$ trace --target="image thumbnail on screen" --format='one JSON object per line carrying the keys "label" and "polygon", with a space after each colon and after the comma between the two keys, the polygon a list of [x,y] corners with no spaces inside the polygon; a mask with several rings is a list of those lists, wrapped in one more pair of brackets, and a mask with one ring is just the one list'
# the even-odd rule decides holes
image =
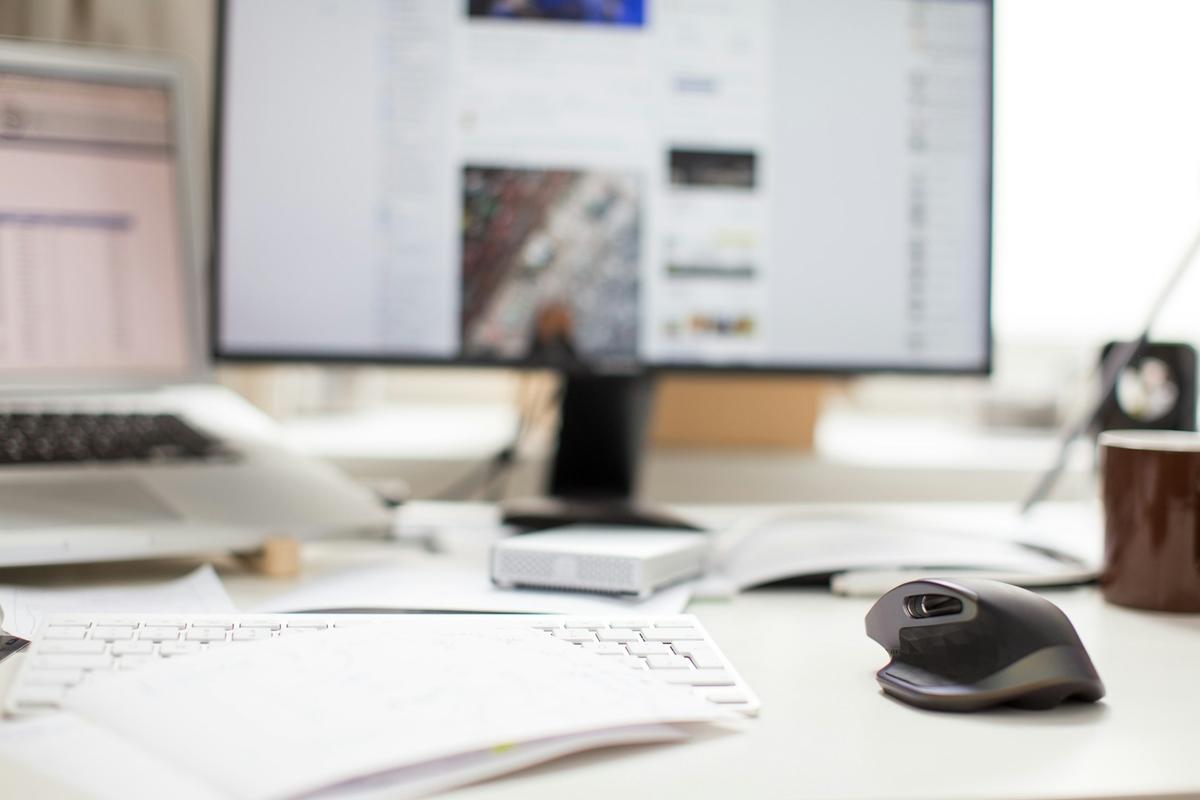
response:
{"label": "image thumbnail on screen", "polygon": [[467,166],[463,176],[462,306],[462,344],[464,355],[492,359],[531,360],[563,366],[584,362],[633,360],[638,341],[640,220],[642,203],[637,176],[615,172],[503,168]]}
{"label": "image thumbnail on screen", "polygon": [[642,27],[645,21],[645,0],[469,0],[468,13],[469,17],[526,20],[541,20],[594,23]]}

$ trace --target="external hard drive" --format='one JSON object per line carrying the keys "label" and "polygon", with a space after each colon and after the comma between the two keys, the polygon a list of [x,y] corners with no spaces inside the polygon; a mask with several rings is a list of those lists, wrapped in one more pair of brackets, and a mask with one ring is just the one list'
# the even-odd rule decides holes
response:
{"label": "external hard drive", "polygon": [[509,538],[495,544],[492,549],[491,570],[493,583],[503,587],[522,586],[633,595],[645,598],[660,588],[703,574],[708,550],[708,537],[698,532],[665,532],[661,529],[577,525]]}

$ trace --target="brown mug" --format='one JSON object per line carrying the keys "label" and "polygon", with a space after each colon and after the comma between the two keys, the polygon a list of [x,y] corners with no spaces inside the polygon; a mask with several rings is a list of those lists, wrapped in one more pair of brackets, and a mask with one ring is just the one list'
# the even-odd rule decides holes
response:
{"label": "brown mug", "polygon": [[1100,579],[1103,596],[1112,603],[1143,609],[1180,612],[1200,612],[1200,433],[1158,430],[1120,430],[1103,432],[1099,438],[1103,475],[1102,494],[1105,518],[1105,560]]}

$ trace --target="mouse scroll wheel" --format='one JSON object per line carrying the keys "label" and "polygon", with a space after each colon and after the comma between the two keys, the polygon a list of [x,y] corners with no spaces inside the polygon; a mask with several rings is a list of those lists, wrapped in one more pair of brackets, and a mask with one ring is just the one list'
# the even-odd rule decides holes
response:
{"label": "mouse scroll wheel", "polygon": [[957,614],[963,610],[963,603],[957,598],[952,596],[939,594],[923,594],[910,596],[905,599],[905,609],[910,617],[919,619]]}

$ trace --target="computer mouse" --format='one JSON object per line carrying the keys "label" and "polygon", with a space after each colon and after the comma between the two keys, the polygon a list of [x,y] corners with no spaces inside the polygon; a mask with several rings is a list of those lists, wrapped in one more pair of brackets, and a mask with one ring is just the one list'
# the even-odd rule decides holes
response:
{"label": "computer mouse", "polygon": [[911,705],[933,710],[972,711],[1004,704],[1030,709],[1049,709],[1068,699],[1095,702],[1105,696],[1105,688],[1070,620],[1056,605],[1031,591],[993,580],[925,579],[904,583],[883,595],[866,615],[866,633],[887,650],[892,659],[875,675],[884,692]]}

